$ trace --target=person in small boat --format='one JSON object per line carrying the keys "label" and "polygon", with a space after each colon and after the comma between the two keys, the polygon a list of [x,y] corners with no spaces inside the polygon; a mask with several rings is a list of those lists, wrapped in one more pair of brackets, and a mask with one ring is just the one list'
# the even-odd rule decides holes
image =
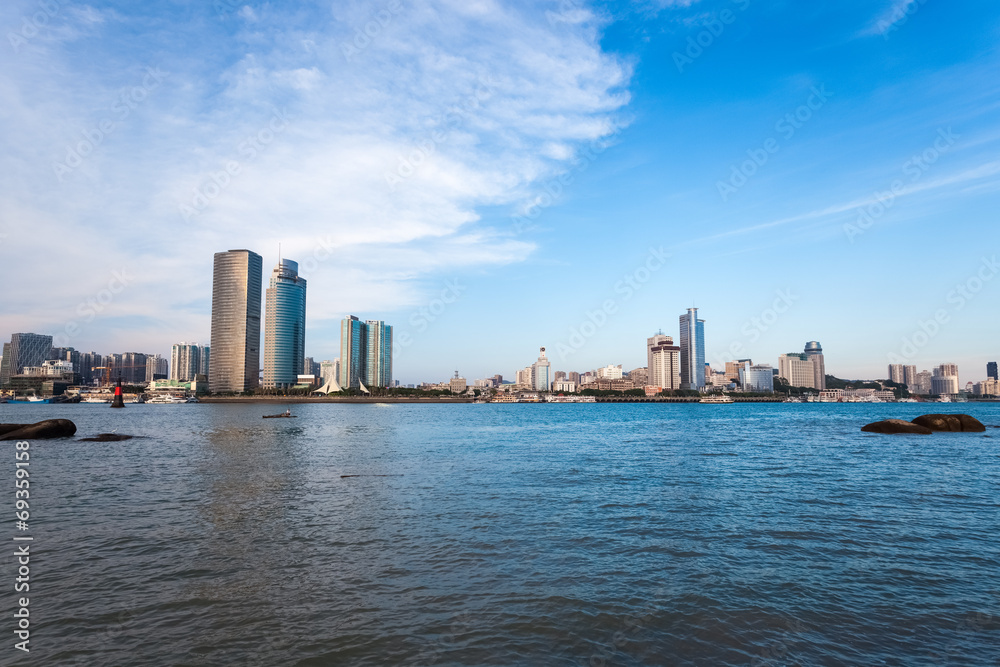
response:
{"label": "person in small boat", "polygon": [[291,416],[290,409],[286,409],[286,411],[284,414],[284,416],[288,417]]}

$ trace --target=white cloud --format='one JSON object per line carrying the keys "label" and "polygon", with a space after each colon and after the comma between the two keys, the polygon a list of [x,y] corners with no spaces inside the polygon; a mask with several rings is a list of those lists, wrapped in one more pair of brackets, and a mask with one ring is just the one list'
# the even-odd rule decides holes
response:
{"label": "white cloud", "polygon": [[[479,215],[482,206],[516,207],[529,199],[540,181],[566,169],[577,147],[613,133],[621,122],[616,114],[628,103],[629,67],[601,51],[599,25],[592,19],[552,24],[541,11],[486,1],[421,0],[397,3],[336,3],[334,17],[284,14],[269,4],[241,16],[254,22],[220,22],[215,15],[183,26],[194,33],[185,44],[166,49],[175,36],[152,31],[138,53],[117,51],[118,22],[106,22],[91,62],[51,45],[0,59],[2,170],[6,186],[0,193],[0,232],[9,235],[0,249],[8,271],[29,270],[44,240],[83,278],[67,282],[62,271],[40,272],[3,303],[5,323],[12,312],[32,313],[17,326],[41,331],[72,317],[77,304],[102,287],[105,269],[129,266],[137,278],[108,310],[116,314],[164,321],[162,338],[207,336],[208,313],[183,313],[183,328],[199,321],[206,331],[171,331],[171,313],[198,298],[209,299],[212,253],[245,246],[264,254],[267,274],[281,242],[286,256],[304,262],[322,239],[333,239],[335,254],[310,274],[310,317],[339,317],[350,310],[394,310],[420,302],[419,280],[439,272],[522,261],[533,251],[534,243],[492,232]],[[59,182],[52,168],[104,123],[114,124],[92,151]],[[137,93],[147,82],[147,66],[166,72],[161,84]],[[194,206],[195,192],[215,193],[213,181],[225,184],[205,206]],[[184,218],[182,205],[201,210]],[[102,332],[99,317],[92,324],[95,337]],[[235,38],[217,29],[238,30]]]}

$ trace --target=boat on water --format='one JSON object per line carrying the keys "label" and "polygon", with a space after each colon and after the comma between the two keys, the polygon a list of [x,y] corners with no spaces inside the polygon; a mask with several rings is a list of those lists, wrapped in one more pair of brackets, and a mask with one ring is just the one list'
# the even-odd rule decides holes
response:
{"label": "boat on water", "polygon": [[727,395],[717,395],[707,396],[700,399],[699,403],[706,404],[729,404],[734,403],[733,399]]}
{"label": "boat on water", "polygon": [[271,418],[297,418],[297,416],[290,413],[290,408],[284,413],[273,415],[265,415],[262,417],[266,419]]}
{"label": "boat on water", "polygon": [[163,395],[159,396],[155,396],[144,402],[147,404],[181,404],[190,402],[187,398],[183,397],[168,395]]}

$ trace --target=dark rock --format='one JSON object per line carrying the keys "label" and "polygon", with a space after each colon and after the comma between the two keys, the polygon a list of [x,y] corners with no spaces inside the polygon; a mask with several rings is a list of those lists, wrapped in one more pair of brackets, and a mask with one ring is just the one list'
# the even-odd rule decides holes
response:
{"label": "dark rock", "polygon": [[[27,440],[64,438],[71,437],[76,433],[77,427],[72,421],[64,419],[52,419],[30,424],[0,424],[0,441],[9,440]],[[11,430],[10,426],[17,427]]]}
{"label": "dark rock", "polygon": [[912,423],[926,427],[933,431],[956,432],[984,432],[986,429],[984,425],[976,419],[966,414],[929,414],[915,418]]}
{"label": "dark rock", "polygon": [[103,433],[94,437],[88,438],[83,438],[79,441],[86,442],[105,442],[122,441],[131,439],[135,436],[130,435],[110,433]]}
{"label": "dark rock", "polygon": [[862,427],[860,431],[887,434],[919,434],[926,435],[932,433],[931,429],[908,421],[897,419],[891,419],[868,424]]}

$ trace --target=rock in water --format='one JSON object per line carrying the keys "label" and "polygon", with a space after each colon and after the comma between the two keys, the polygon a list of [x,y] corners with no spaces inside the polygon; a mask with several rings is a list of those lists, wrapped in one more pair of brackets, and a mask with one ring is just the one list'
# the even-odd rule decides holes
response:
{"label": "rock in water", "polygon": [[932,433],[931,429],[908,421],[897,419],[891,419],[868,424],[862,427],[860,431],[887,434],[921,434],[926,435]]}
{"label": "rock in water", "polygon": [[[64,419],[52,419],[30,424],[0,424],[0,441],[9,440],[25,440],[44,439],[65,438],[72,437],[76,432],[77,428],[74,422]],[[19,427],[12,430],[7,429],[12,426]]]}
{"label": "rock in water", "polygon": [[976,419],[966,414],[929,414],[915,418],[912,423],[926,427],[933,431],[958,432],[983,432],[987,429],[983,424]]}

